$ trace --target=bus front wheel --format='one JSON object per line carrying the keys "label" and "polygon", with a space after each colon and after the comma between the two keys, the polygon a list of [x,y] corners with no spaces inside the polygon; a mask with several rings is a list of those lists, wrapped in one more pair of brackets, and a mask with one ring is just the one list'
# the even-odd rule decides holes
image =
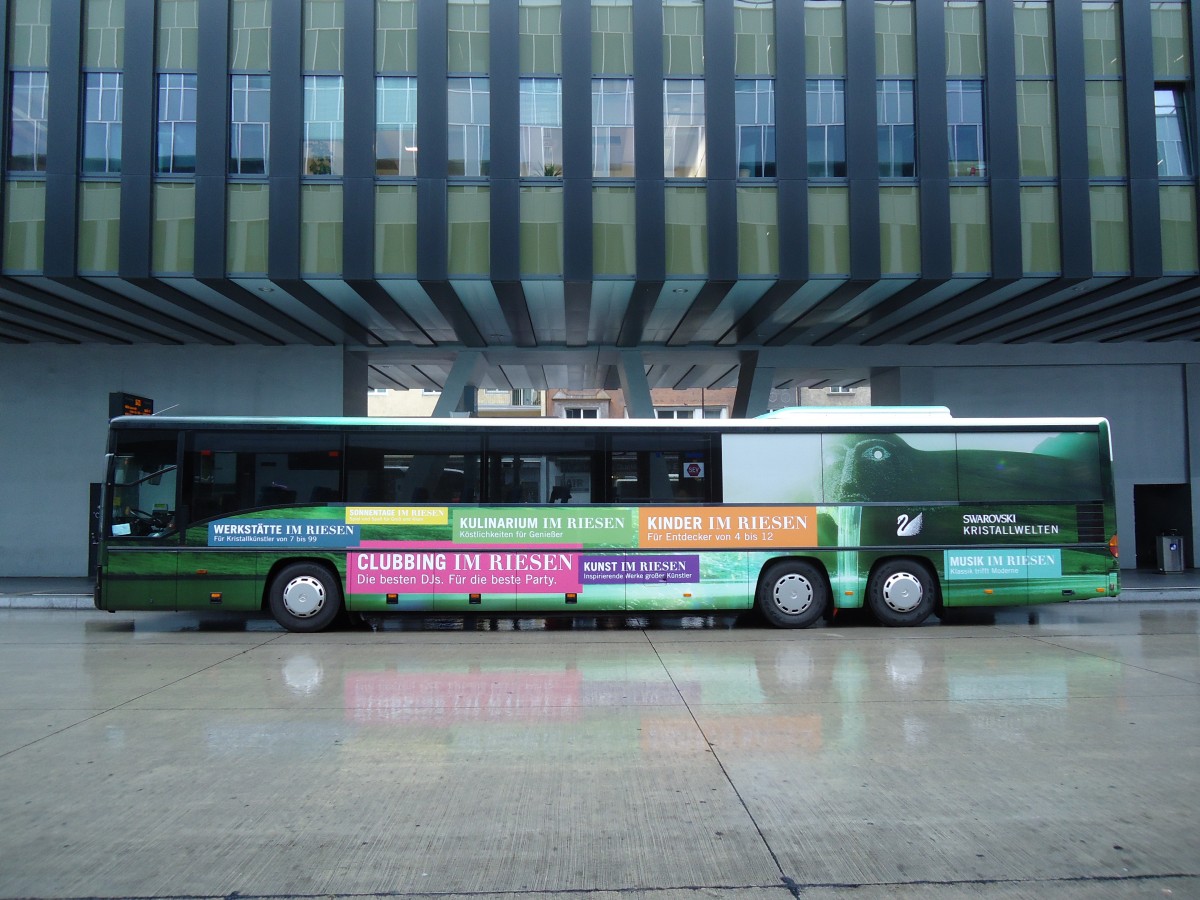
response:
{"label": "bus front wheel", "polygon": [[879,565],[870,578],[867,591],[867,605],[880,623],[887,626],[915,626],[921,624],[935,609],[937,602],[937,580],[924,565],[911,560],[890,560]]}
{"label": "bus front wheel", "polygon": [[278,623],[289,631],[307,633],[324,630],[333,622],[341,608],[340,588],[335,578],[327,569],[313,563],[293,563],[281,569],[272,580],[268,597],[270,611]]}
{"label": "bus front wheel", "polygon": [[822,571],[812,563],[800,559],[776,563],[766,572],[759,585],[757,603],[762,613],[769,623],[777,627],[802,628],[812,625],[823,615],[829,603],[829,592]]}

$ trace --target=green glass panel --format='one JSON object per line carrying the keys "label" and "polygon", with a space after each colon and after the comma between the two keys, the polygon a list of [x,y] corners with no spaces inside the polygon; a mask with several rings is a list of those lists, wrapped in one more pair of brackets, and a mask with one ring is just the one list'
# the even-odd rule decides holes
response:
{"label": "green glass panel", "polygon": [[633,75],[632,0],[593,0],[591,8],[592,36],[592,68],[594,73],[610,75]]}
{"label": "green glass panel", "polygon": [[563,189],[559,187],[523,187],[520,193],[520,270],[523,275],[563,275]]}
{"label": "green glass panel", "polygon": [[808,190],[808,201],[809,268],[812,275],[844,275],[850,272],[849,190],[844,187],[815,187]]}
{"label": "green glass panel", "polygon": [[10,66],[25,68],[47,68],[49,63],[49,37],[51,0],[13,0],[10,4]]}
{"label": "green glass panel", "polygon": [[302,274],[329,275],[340,274],[342,270],[343,250],[343,190],[340,184],[308,184],[301,187],[301,227],[300,232],[301,246],[300,263]]}
{"label": "green glass panel", "polygon": [[4,257],[4,271],[40,272],[43,267],[43,257],[45,222],[45,202],[46,190],[44,181],[10,181],[6,183],[5,200]]}
{"label": "green glass panel", "polygon": [[779,273],[779,263],[777,193],[774,187],[757,188],[738,188],[737,196],[739,274],[744,275],[771,275]]}
{"label": "green glass panel", "polygon": [[122,69],[124,56],[124,34],[125,0],[86,0],[84,48],[82,64],[84,68],[99,69]]}
{"label": "green glass panel", "polygon": [[1055,97],[1053,81],[1018,81],[1016,85],[1017,95],[1017,117],[1020,175],[1024,177],[1051,177],[1057,174],[1057,158]]}
{"label": "green glass panel", "polygon": [[343,0],[304,0],[303,70],[310,72],[341,72],[343,67],[344,9]]}
{"label": "green glass panel", "polygon": [[488,0],[450,0],[448,5],[447,66],[450,73],[487,73],[490,65],[490,21]]}
{"label": "green glass panel", "polygon": [[1086,76],[1121,75],[1123,71],[1120,23],[1120,4],[1111,0],[1084,0],[1083,5],[1084,59]]}
{"label": "green glass panel", "polygon": [[1191,185],[1163,185],[1159,188],[1162,253],[1164,272],[1195,272],[1198,268],[1195,187]]}
{"label": "green glass panel", "polygon": [[177,70],[196,71],[198,63],[198,22],[199,0],[159,0],[157,57],[159,70]]}
{"label": "green glass panel", "polygon": [[1018,77],[1034,77],[1053,75],[1055,70],[1053,35],[1049,4],[1043,0],[1026,0],[1014,2],[1015,53],[1016,73]]}
{"label": "green glass panel", "polygon": [[844,3],[840,0],[806,0],[804,10],[806,58],[806,71],[809,76],[822,75],[846,75],[846,43],[844,13]]}
{"label": "green glass panel", "polygon": [[972,76],[983,76],[985,72],[985,57],[983,27],[983,4],[977,0],[946,0],[944,11],[946,41],[947,75],[952,78]]}
{"label": "green glass panel", "polygon": [[378,72],[415,72],[417,68],[418,42],[416,23],[417,0],[376,0],[376,67]]}
{"label": "green glass panel", "polygon": [[270,71],[271,23],[271,0],[233,0],[231,11],[230,38],[230,71]]}
{"label": "green glass panel", "polygon": [[1021,232],[1023,271],[1027,274],[1056,274],[1061,271],[1060,248],[1060,236],[1057,189],[1051,186],[1023,186],[1021,190]]}
{"label": "green glass panel", "polygon": [[1127,188],[1119,185],[1092,185],[1090,189],[1092,256],[1093,271],[1099,273],[1129,273],[1130,264]]}
{"label": "green glass panel", "polygon": [[518,12],[519,31],[518,35],[520,72],[524,74],[559,74],[562,70],[562,12],[559,0],[521,0]]}
{"label": "green glass panel", "polygon": [[120,182],[82,182],[80,186],[80,199],[77,268],[82,273],[117,272],[119,265]]}
{"label": "green glass panel", "polygon": [[707,193],[704,187],[667,187],[665,199],[666,272],[668,276],[708,274]]}
{"label": "green glass panel", "polygon": [[775,75],[774,32],[774,3],[768,0],[734,0],[735,76]]}
{"label": "green glass panel", "polygon": [[268,271],[269,223],[269,187],[265,184],[233,184],[228,188],[227,270],[232,274],[264,274]]}
{"label": "green glass panel", "polygon": [[663,71],[666,76],[704,75],[704,8],[702,0],[663,0]]}
{"label": "green glass panel", "polygon": [[623,187],[596,187],[593,192],[593,270],[596,275],[611,275],[632,276],[636,274],[636,213],[634,189]]}
{"label": "green glass panel", "polygon": [[915,274],[920,272],[920,222],[918,189],[914,187],[890,187],[880,189],[880,228],[881,272],[885,274]]}
{"label": "green glass panel", "polygon": [[950,193],[951,258],[953,273],[958,274],[973,274],[988,273],[991,269],[989,215],[987,186],[951,186]]}
{"label": "green glass panel", "polygon": [[463,186],[451,186],[448,190],[448,270],[451,275],[476,275],[485,276],[490,274],[490,192],[486,186],[467,185]]}
{"label": "green glass panel", "polygon": [[1159,2],[1151,2],[1151,19],[1153,47],[1154,78],[1163,80],[1185,79],[1190,76],[1190,49],[1188,37],[1187,8],[1184,2]]}
{"label": "green glass panel", "polygon": [[159,183],[154,188],[155,215],[152,254],[152,270],[156,273],[189,273],[194,270],[195,250],[195,186],[189,183]]}
{"label": "green glass panel", "polygon": [[381,275],[415,274],[417,270],[417,188],[411,185],[380,185],[376,190],[375,261],[376,272]]}
{"label": "green glass panel", "polygon": [[897,76],[912,76],[916,73],[914,19],[911,0],[875,0],[876,44],[876,77]]}
{"label": "green glass panel", "polygon": [[1089,171],[1090,177],[1123,177],[1126,172],[1122,81],[1088,81],[1085,86]]}

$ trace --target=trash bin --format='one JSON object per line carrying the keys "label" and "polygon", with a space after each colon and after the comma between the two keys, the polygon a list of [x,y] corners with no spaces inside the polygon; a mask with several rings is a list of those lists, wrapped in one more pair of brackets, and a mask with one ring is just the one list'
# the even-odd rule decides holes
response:
{"label": "trash bin", "polygon": [[1184,572],[1183,555],[1183,539],[1181,535],[1175,534],[1162,534],[1157,538],[1157,556],[1158,570],[1163,573],[1180,573]]}

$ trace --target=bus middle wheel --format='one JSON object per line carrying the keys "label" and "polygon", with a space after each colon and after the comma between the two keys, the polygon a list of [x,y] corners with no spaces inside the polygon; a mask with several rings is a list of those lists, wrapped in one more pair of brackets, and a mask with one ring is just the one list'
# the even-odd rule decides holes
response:
{"label": "bus middle wheel", "polygon": [[268,593],[268,602],[271,613],[279,624],[289,631],[307,633],[321,631],[328,627],[338,615],[342,604],[340,586],[328,570],[314,563],[293,563],[282,568],[273,579]]}
{"label": "bus middle wheel", "polygon": [[757,598],[758,607],[769,623],[777,627],[802,628],[810,626],[823,616],[828,606],[830,595],[822,571],[812,563],[800,560],[790,560],[777,563],[770,567],[760,582]]}

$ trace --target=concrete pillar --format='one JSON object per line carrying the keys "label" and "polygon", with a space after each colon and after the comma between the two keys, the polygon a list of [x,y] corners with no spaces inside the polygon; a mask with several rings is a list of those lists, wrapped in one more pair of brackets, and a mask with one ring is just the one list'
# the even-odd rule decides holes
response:
{"label": "concrete pillar", "polygon": [[642,354],[635,350],[622,350],[619,354],[617,367],[621,388],[625,397],[626,407],[632,418],[654,418],[654,410]]}

